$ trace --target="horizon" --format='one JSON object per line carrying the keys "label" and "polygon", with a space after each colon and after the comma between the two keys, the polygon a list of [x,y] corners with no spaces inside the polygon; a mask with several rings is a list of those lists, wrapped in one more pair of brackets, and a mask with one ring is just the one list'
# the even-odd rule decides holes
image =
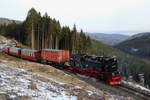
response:
{"label": "horizon", "polygon": [[34,8],[43,15],[46,11],[50,17],[60,21],[60,22],[62,26],[66,25],[72,28],[75,23],[76,25],[78,30],[83,29],[84,32],[99,33],[114,33],[128,35],[132,35],[138,33],[145,32],[149,32],[150,22],[149,17],[150,19],[150,14],[146,12],[150,10],[150,8],[148,5],[150,2],[149,0],[123,0],[125,1],[115,0],[111,1],[107,0],[94,0],[94,2],[85,0],[80,1],[78,0],[68,0],[60,1],[56,0],[56,1],[46,0],[40,1],[42,0],[25,0],[19,1],[21,0],[15,0],[11,1],[5,0],[6,1],[1,1],[0,5],[1,7],[0,12],[0,17],[4,18],[8,18],[13,20],[17,20],[24,21],[26,17],[28,12],[32,7]]}
{"label": "horizon", "polygon": [[[140,30],[124,30],[120,31],[116,30],[117,31],[106,31],[92,32],[84,32],[86,33],[95,34],[93,33],[106,34],[118,34],[122,35],[131,36],[136,34],[143,33],[150,32],[150,30],[142,30],[144,31]],[[20,21],[21,20],[7,18],[1,17],[0,18],[2,18],[12,20]],[[79,29],[78,31],[80,31]]]}
{"label": "horizon", "polygon": [[[115,31],[106,31],[92,32],[86,32],[84,33],[96,34],[94,33],[105,34],[117,34],[129,36],[133,36],[133,35],[141,33],[145,33],[150,32],[150,30],[142,30],[144,31],[140,30],[123,30],[119,31],[117,30]],[[20,21],[20,20],[7,18],[1,17],[0,18],[2,18],[11,20]],[[80,31],[79,29],[78,31]],[[21,21],[21,22],[22,22],[23,21]]]}
{"label": "horizon", "polygon": [[85,32],[87,33],[96,34],[94,33],[105,34],[117,34],[129,36],[132,36],[136,34],[145,33],[150,33],[150,31],[148,30],[143,31],[141,30],[124,30],[120,31],[109,31],[95,32]]}

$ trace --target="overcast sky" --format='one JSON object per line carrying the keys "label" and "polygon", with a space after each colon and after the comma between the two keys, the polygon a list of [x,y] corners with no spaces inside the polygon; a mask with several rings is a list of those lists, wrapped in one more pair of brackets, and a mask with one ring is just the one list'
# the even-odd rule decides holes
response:
{"label": "overcast sky", "polygon": [[150,0],[0,0],[0,17],[10,18],[12,19],[21,20],[23,21],[26,17],[28,10],[33,7],[38,11],[39,11],[43,14],[47,11],[48,15],[59,20],[62,25],[69,25],[71,28],[75,23],[78,29],[82,29],[86,32],[125,32],[129,34],[131,30],[132,31],[149,31],[150,29]]}

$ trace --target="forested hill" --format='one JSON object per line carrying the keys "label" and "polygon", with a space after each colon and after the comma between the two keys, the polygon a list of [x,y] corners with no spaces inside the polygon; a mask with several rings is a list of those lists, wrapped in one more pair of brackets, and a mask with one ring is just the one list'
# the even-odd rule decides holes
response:
{"label": "forested hill", "polygon": [[6,24],[7,25],[14,22],[17,23],[21,23],[21,21],[13,20],[12,20],[5,18],[0,18],[0,25]]}
{"label": "forested hill", "polygon": [[71,29],[67,26],[61,26],[59,21],[53,18],[51,18],[46,12],[43,16],[33,8],[31,8],[28,13],[27,17],[26,18],[22,23],[18,23],[14,22],[10,24],[6,25],[1,25],[0,28],[0,33],[5,36],[8,37],[13,38],[22,43],[33,49],[41,50],[42,49],[63,49],[72,51],[72,53],[88,53],[89,51],[90,45],[90,41],[91,41],[89,37],[85,35],[83,31],[78,32],[75,25],[74,25],[73,29]]}
{"label": "forested hill", "polygon": [[116,44],[116,48],[120,49],[120,50],[130,54],[136,56],[144,58],[150,58],[150,33],[146,32],[148,33],[143,33],[137,34],[133,36],[129,39],[117,45]]}

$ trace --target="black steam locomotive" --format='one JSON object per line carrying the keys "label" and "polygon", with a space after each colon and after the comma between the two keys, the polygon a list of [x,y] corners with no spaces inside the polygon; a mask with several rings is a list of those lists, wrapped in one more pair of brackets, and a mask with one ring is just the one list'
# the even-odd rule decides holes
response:
{"label": "black steam locomotive", "polygon": [[105,57],[101,56],[87,55],[82,55],[76,54],[71,57],[71,59],[70,63],[72,67],[68,67],[70,68],[68,69],[78,73],[88,76],[96,78],[104,81],[108,83],[109,84],[113,85],[117,85],[120,84],[120,80],[121,78],[120,74],[118,70],[118,66],[117,59],[114,57]]}

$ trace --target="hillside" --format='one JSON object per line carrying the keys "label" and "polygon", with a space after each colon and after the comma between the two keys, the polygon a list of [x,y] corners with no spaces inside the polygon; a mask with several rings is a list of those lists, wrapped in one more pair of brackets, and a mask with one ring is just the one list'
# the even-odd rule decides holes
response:
{"label": "hillside", "polygon": [[[55,99],[64,100],[111,100],[109,99],[116,100],[141,100],[140,98],[128,93],[128,92],[123,91],[100,82],[100,81],[83,75],[71,73],[65,70],[60,70],[50,66],[34,62],[32,62],[11,56],[0,53],[0,75],[1,79],[0,80],[3,84],[0,84],[0,85],[3,89],[0,88],[1,93],[0,94],[0,100],[13,100],[57,100]],[[105,51],[104,55],[108,56],[112,56],[111,51],[116,51],[115,49],[109,46],[103,44],[97,41],[93,40],[92,42],[93,46],[98,45],[98,48],[96,48],[91,51],[97,53],[97,55],[101,55],[103,51],[99,50],[99,48],[103,48]],[[5,46],[6,43],[10,43],[5,41],[1,46]],[[99,54],[94,51],[98,49]],[[143,89],[147,89],[139,85]],[[5,38],[6,41],[10,40]],[[129,81],[124,81],[127,82]]]}
{"label": "hillside", "polygon": [[118,34],[112,34],[98,33],[87,33],[85,34],[91,37],[91,38],[102,42],[105,44],[110,45],[115,45],[129,38],[129,36]]}
{"label": "hillside", "polygon": [[120,50],[130,54],[134,56],[145,58],[150,58],[150,45],[149,47],[150,39],[150,33],[140,33],[135,35],[134,35],[130,38],[127,40],[122,42],[115,46],[116,48],[120,49]]}
{"label": "hillside", "polygon": [[120,71],[123,76],[133,76],[133,80],[134,79],[137,81],[139,81],[139,77],[138,74],[144,73],[145,79],[145,84],[149,84],[150,86],[150,72],[149,74],[150,70],[150,63],[147,62],[147,61],[137,58],[125,53],[110,46],[104,44],[98,41],[94,40],[92,41],[91,54],[93,54],[102,56],[116,56],[118,60],[119,68]]}
{"label": "hillside", "polygon": [[21,21],[13,20],[5,18],[0,18],[0,25],[5,24],[7,25],[14,22],[17,23],[21,23]]}
{"label": "hillside", "polygon": [[[60,70],[48,65],[45,65],[33,62],[27,61],[14,57],[6,55],[0,53],[0,80],[3,84],[0,84],[0,100],[108,100],[112,99],[113,100],[140,100],[135,97],[131,95],[125,95],[126,92],[121,91],[121,93],[120,90],[115,90],[115,92],[109,92],[114,90],[112,89],[113,90],[108,89],[108,85],[105,85],[105,87],[103,87],[104,85],[100,82],[92,78],[84,78],[84,80],[83,81],[81,77],[86,77],[84,76],[71,74],[63,70]],[[98,85],[99,86],[91,84],[93,83],[97,83]],[[90,82],[91,83],[84,81],[85,80],[89,80]]]}
{"label": "hillside", "polygon": [[[110,46],[104,44],[98,41],[94,40],[91,41],[90,54],[93,54],[103,56],[116,56],[119,61],[118,60],[119,68],[119,69],[122,75],[127,76],[127,77],[132,75],[135,80],[138,81],[139,81],[138,74],[145,73],[145,83],[150,85],[150,76],[149,78],[150,72],[149,74],[150,70],[150,67],[149,69],[150,63],[148,61],[142,60],[138,58],[131,56],[120,51]],[[6,43],[8,44],[11,42]]]}
{"label": "hillside", "polygon": [[[3,84],[0,84],[0,92],[1,90],[0,96],[0,100],[84,100],[82,99],[91,100],[89,99],[96,100],[103,100],[104,95],[103,92],[82,81],[63,72],[47,65],[44,65],[21,60],[15,60],[11,59],[11,62],[8,58],[10,57],[5,57],[1,55],[0,56],[0,76],[1,76],[0,80]],[[1,97],[2,93],[5,96]]]}

